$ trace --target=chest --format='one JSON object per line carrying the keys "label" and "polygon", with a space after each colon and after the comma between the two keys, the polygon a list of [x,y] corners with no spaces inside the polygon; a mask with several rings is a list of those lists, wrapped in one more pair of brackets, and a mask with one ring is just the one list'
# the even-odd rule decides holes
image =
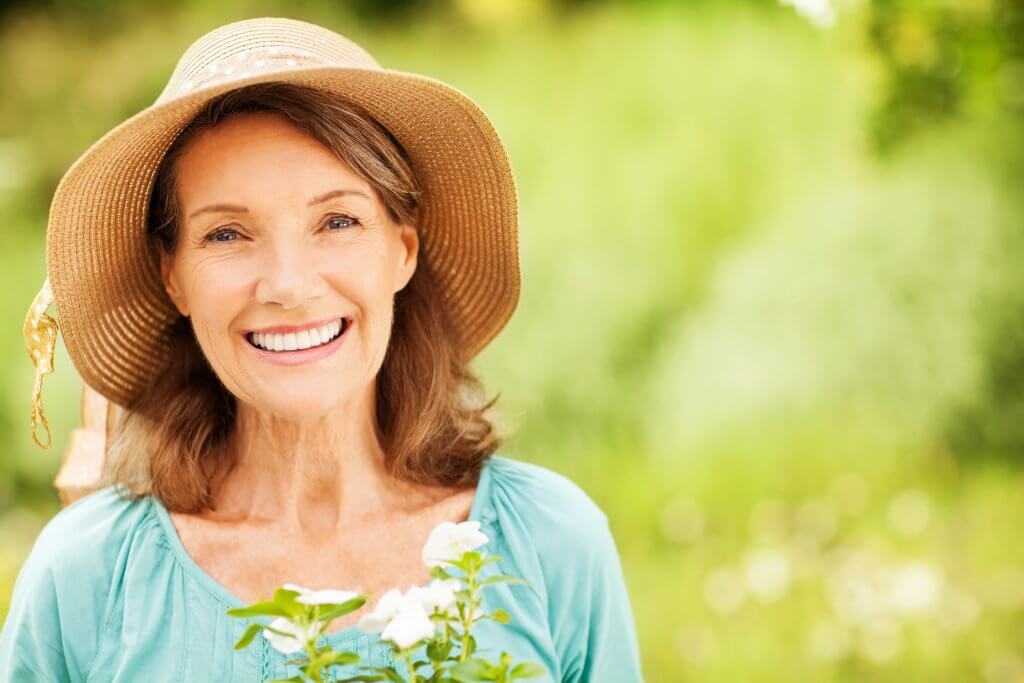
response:
{"label": "chest", "polygon": [[231,593],[247,604],[271,597],[275,589],[286,583],[295,583],[311,589],[337,589],[359,591],[373,596],[362,608],[332,621],[326,632],[331,633],[351,626],[372,609],[383,593],[394,586],[404,590],[412,584],[423,585],[430,581],[430,568],[423,563],[421,552],[431,530],[443,521],[466,521],[471,507],[473,491],[456,494],[427,511],[347,529],[343,534],[312,544],[298,541],[285,532],[269,527],[250,527],[215,523],[195,516],[173,513],[171,517],[183,545],[196,564]]}

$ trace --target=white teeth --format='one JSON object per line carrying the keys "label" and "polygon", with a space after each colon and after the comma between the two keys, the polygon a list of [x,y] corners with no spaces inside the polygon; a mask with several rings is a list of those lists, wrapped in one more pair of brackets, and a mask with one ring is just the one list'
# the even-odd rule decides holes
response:
{"label": "white teeth", "polygon": [[262,348],[273,351],[292,350],[301,350],[321,345],[333,340],[341,329],[342,325],[341,319],[310,330],[305,330],[298,333],[279,334],[275,333],[253,333],[249,335],[250,341]]}

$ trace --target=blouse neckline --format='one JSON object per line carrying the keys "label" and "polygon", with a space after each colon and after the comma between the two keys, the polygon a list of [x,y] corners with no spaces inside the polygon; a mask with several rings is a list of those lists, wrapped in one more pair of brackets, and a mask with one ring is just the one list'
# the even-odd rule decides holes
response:
{"label": "blouse neckline", "polygon": [[[198,582],[221,601],[231,608],[242,608],[248,605],[205,571],[186,550],[175,527],[167,509],[154,495],[147,495],[146,499],[151,509],[155,513],[173,554],[182,567]],[[491,454],[483,461],[468,520],[484,523],[483,515],[489,501],[491,486],[491,466],[496,454]],[[361,636],[380,638],[380,633],[365,633],[357,623],[342,629],[324,634],[322,638],[332,645]]]}

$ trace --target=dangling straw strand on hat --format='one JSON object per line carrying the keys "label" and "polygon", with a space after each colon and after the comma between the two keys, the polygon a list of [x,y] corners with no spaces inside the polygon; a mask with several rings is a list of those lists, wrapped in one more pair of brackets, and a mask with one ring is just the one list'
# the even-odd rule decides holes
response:
{"label": "dangling straw strand on hat", "polygon": [[[47,276],[42,287],[35,297],[27,313],[23,328],[26,349],[35,366],[35,374],[32,395],[31,423],[33,440],[40,448],[48,448],[51,443],[51,434],[43,409],[41,392],[43,375],[53,371],[55,343],[58,329],[57,321],[46,313],[53,299],[49,278]],[[46,429],[46,444],[41,443],[36,431],[38,422]]]}

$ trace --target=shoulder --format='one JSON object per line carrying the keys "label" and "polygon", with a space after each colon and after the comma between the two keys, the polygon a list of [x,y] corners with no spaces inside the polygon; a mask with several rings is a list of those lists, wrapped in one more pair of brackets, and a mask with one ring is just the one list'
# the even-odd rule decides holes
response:
{"label": "shoulder", "polygon": [[45,591],[52,594],[61,613],[88,615],[105,610],[105,599],[111,592],[117,568],[125,563],[132,547],[137,544],[139,532],[147,527],[149,506],[146,498],[131,500],[122,497],[112,485],[88,493],[62,508],[48,520],[38,535],[21,569],[24,590],[39,594]]}
{"label": "shoulder", "polygon": [[491,455],[491,495],[495,518],[511,552],[530,552],[535,556],[538,569],[544,574],[546,581],[577,576],[588,569],[596,559],[595,555],[605,549],[610,538],[608,516],[595,500],[578,484],[567,476],[551,468],[499,455]]}
{"label": "shoulder", "polygon": [[571,528],[579,533],[595,528],[599,529],[607,524],[607,515],[591,496],[581,486],[564,474],[545,466],[496,454],[491,456],[491,478],[492,494],[497,505],[511,507],[526,520],[532,522],[554,524],[556,529]]}
{"label": "shoulder", "polygon": [[122,498],[113,487],[106,487],[89,493],[62,508],[48,520],[38,535],[16,578],[0,643],[0,660],[15,650],[30,652],[58,652],[72,674],[83,675],[97,647],[117,580],[118,568],[127,561],[127,549],[132,543],[149,507],[144,499],[132,501]]}
{"label": "shoulder", "polygon": [[148,512],[148,505],[145,499],[130,500],[122,497],[115,487],[109,486],[88,493],[62,508],[44,525],[37,538],[31,553],[32,559],[47,566],[57,575],[69,572],[77,575],[91,564],[103,563],[112,554],[116,554],[128,535],[143,519]]}
{"label": "shoulder", "polygon": [[565,681],[611,680],[620,681],[642,681],[635,625],[616,543],[611,531],[607,514],[581,486],[563,474],[542,466],[500,457],[492,463],[496,523],[516,566],[533,585],[540,599]]}

